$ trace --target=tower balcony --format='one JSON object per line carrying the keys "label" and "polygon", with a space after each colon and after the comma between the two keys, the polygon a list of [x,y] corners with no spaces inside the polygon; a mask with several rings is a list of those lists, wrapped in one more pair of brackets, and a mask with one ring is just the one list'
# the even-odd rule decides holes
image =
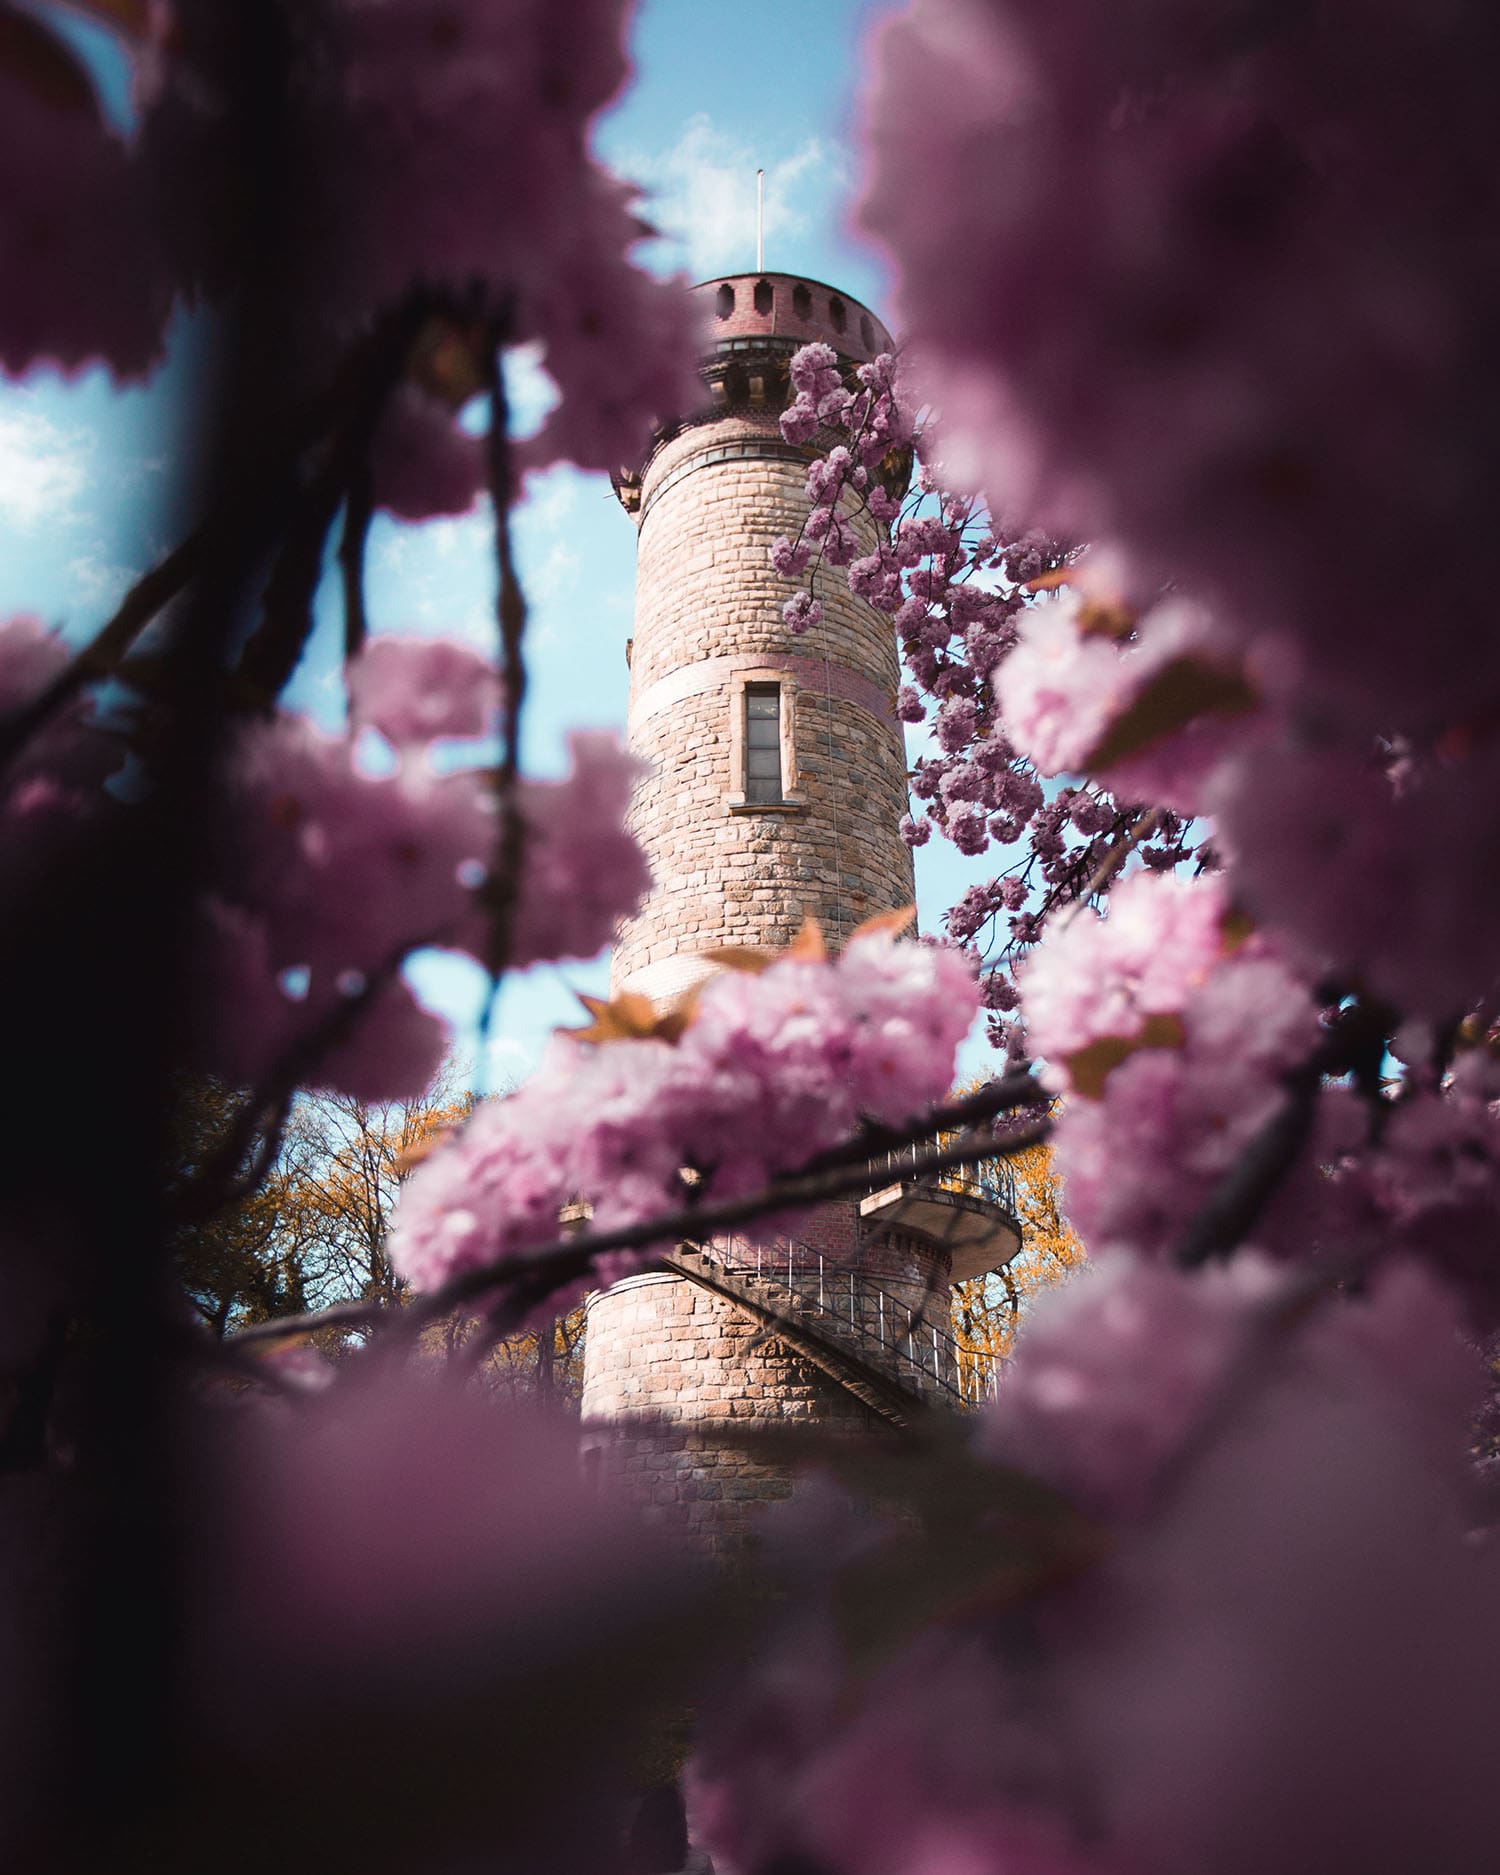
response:
{"label": "tower balcony", "polygon": [[870,1160],[871,1193],[858,1204],[861,1221],[872,1230],[913,1236],[951,1258],[950,1282],[969,1281],[1006,1266],[1019,1252],[1022,1240],[1013,1173],[1003,1162],[950,1169],[937,1173],[919,1171],[917,1145]]}

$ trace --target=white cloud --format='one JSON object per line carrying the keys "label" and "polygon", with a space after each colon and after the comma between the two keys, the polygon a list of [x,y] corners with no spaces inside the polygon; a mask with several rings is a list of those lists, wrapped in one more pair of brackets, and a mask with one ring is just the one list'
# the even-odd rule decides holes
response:
{"label": "white cloud", "polygon": [[510,348],[504,356],[505,385],[511,434],[522,439],[534,436],[541,428],[546,418],[561,400],[560,390],[542,363],[545,346],[541,341]]}
{"label": "white cloud", "polygon": [[699,278],[721,271],[750,269],[755,261],[756,168],[765,168],[764,229],[767,265],[776,267],[778,241],[804,233],[812,221],[814,198],[841,190],[848,180],[848,161],[842,149],[812,136],[793,152],[772,161],[714,126],[705,114],[690,117],[675,143],[659,153],[635,152],[622,156],[618,167],[641,183],[647,192],[646,212],[678,262]]}
{"label": "white cloud", "polygon": [[[566,600],[582,569],[582,556],[577,545],[582,519],[582,502],[586,496],[599,497],[595,483],[563,465],[529,478],[525,499],[515,514],[515,531],[529,599],[533,607],[545,613],[549,606]],[[543,640],[550,635],[550,622],[544,618],[539,635]]]}
{"label": "white cloud", "polygon": [[138,570],[111,562],[98,546],[69,560],[65,569],[72,596],[87,612],[112,611],[139,576]]}
{"label": "white cloud", "polygon": [[75,518],[77,501],[89,481],[89,466],[97,444],[91,431],[82,427],[65,429],[21,398],[13,395],[0,404],[0,523],[23,533]]}

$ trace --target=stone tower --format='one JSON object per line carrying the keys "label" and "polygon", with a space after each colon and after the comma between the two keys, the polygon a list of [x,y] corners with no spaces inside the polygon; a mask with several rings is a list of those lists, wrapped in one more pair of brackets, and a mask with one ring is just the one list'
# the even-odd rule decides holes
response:
{"label": "stone tower", "polygon": [[[792,588],[771,569],[768,549],[780,534],[795,536],[808,509],[803,485],[812,450],[787,444],[779,431],[792,353],[815,339],[831,345],[850,370],[891,347],[891,337],[868,310],[818,282],[763,273],[701,284],[703,406],[660,432],[644,465],[617,478],[617,493],[639,529],[628,738],[652,768],[633,800],[631,824],[653,864],[654,888],[644,910],[620,931],[612,983],[668,1004],[711,968],[702,955],[724,945],[784,947],[811,913],[836,946],[866,917],[913,902],[912,859],[897,830],[906,805],[906,756],[894,705],[900,667],[890,622],[851,595],[840,572],[819,575],[822,622],[799,639],[789,636],[780,611]],[[583,1413],[591,1425],[645,1415],[682,1425],[676,1452],[620,1439],[621,1463],[641,1497],[718,1548],[732,1550],[749,1534],[756,1505],[790,1491],[787,1475],[715,1440],[729,1426],[790,1419],[851,1431],[891,1425],[980,1392],[986,1377],[960,1358],[948,1334],[949,1280],[1003,1264],[1020,1242],[1004,1192],[976,1185],[939,1190],[902,1179],[899,1165],[872,1166],[870,1197],[823,1209],[797,1242],[755,1247],[728,1239],[681,1247],[660,1270],[632,1277],[589,1302]],[[859,516],[869,552],[876,523]]]}

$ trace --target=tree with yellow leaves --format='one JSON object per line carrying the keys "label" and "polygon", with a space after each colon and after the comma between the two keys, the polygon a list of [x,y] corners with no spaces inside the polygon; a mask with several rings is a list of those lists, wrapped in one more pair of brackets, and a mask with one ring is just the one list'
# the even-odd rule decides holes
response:
{"label": "tree with yellow leaves", "polygon": [[952,1294],[953,1333],[961,1351],[970,1351],[984,1367],[1009,1355],[1028,1303],[1035,1295],[1068,1279],[1086,1262],[1086,1250],[1063,1213],[1059,1180],[1049,1142],[1042,1141],[1020,1148],[1002,1161],[1014,1179],[1016,1216],[1021,1229],[1021,1249],[1005,1267],[954,1286]]}
{"label": "tree with yellow leaves", "polygon": [[[221,1338],[232,1328],[349,1299],[396,1303],[400,1290],[385,1252],[385,1236],[399,1189],[427,1143],[458,1123],[473,1103],[451,1062],[421,1098],[377,1107],[339,1095],[299,1094],[273,1142],[260,1128],[245,1140],[243,1158],[225,1196],[202,1201],[201,1184],[242,1121],[246,1095],[210,1077],[184,1078],[177,1088],[174,1112],[172,1200],[183,1218],[172,1239],[179,1278],[193,1307],[214,1334]],[[254,1164],[260,1176],[245,1176]]]}
{"label": "tree with yellow leaves", "polygon": [[397,1301],[401,1286],[390,1265],[385,1246],[390,1219],[402,1184],[431,1142],[460,1123],[473,1105],[473,1096],[462,1088],[456,1066],[449,1060],[420,1098],[377,1106],[347,1096],[324,1094],[303,1100],[297,1118],[301,1137],[311,1141],[315,1175],[306,1180],[299,1194],[306,1213],[303,1221],[317,1250],[322,1283],[347,1298],[389,1303]]}

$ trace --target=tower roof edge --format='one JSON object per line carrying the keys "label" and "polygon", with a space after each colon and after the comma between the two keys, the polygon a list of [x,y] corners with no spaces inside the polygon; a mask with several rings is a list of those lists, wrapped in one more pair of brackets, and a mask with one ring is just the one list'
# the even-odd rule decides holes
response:
{"label": "tower roof edge", "polygon": [[803,344],[822,341],[853,363],[864,363],[894,346],[889,329],[865,304],[827,283],[805,275],[769,271],[719,274],[708,278],[689,289],[702,308],[701,322],[707,356],[712,356],[726,343],[744,339],[773,338]]}

